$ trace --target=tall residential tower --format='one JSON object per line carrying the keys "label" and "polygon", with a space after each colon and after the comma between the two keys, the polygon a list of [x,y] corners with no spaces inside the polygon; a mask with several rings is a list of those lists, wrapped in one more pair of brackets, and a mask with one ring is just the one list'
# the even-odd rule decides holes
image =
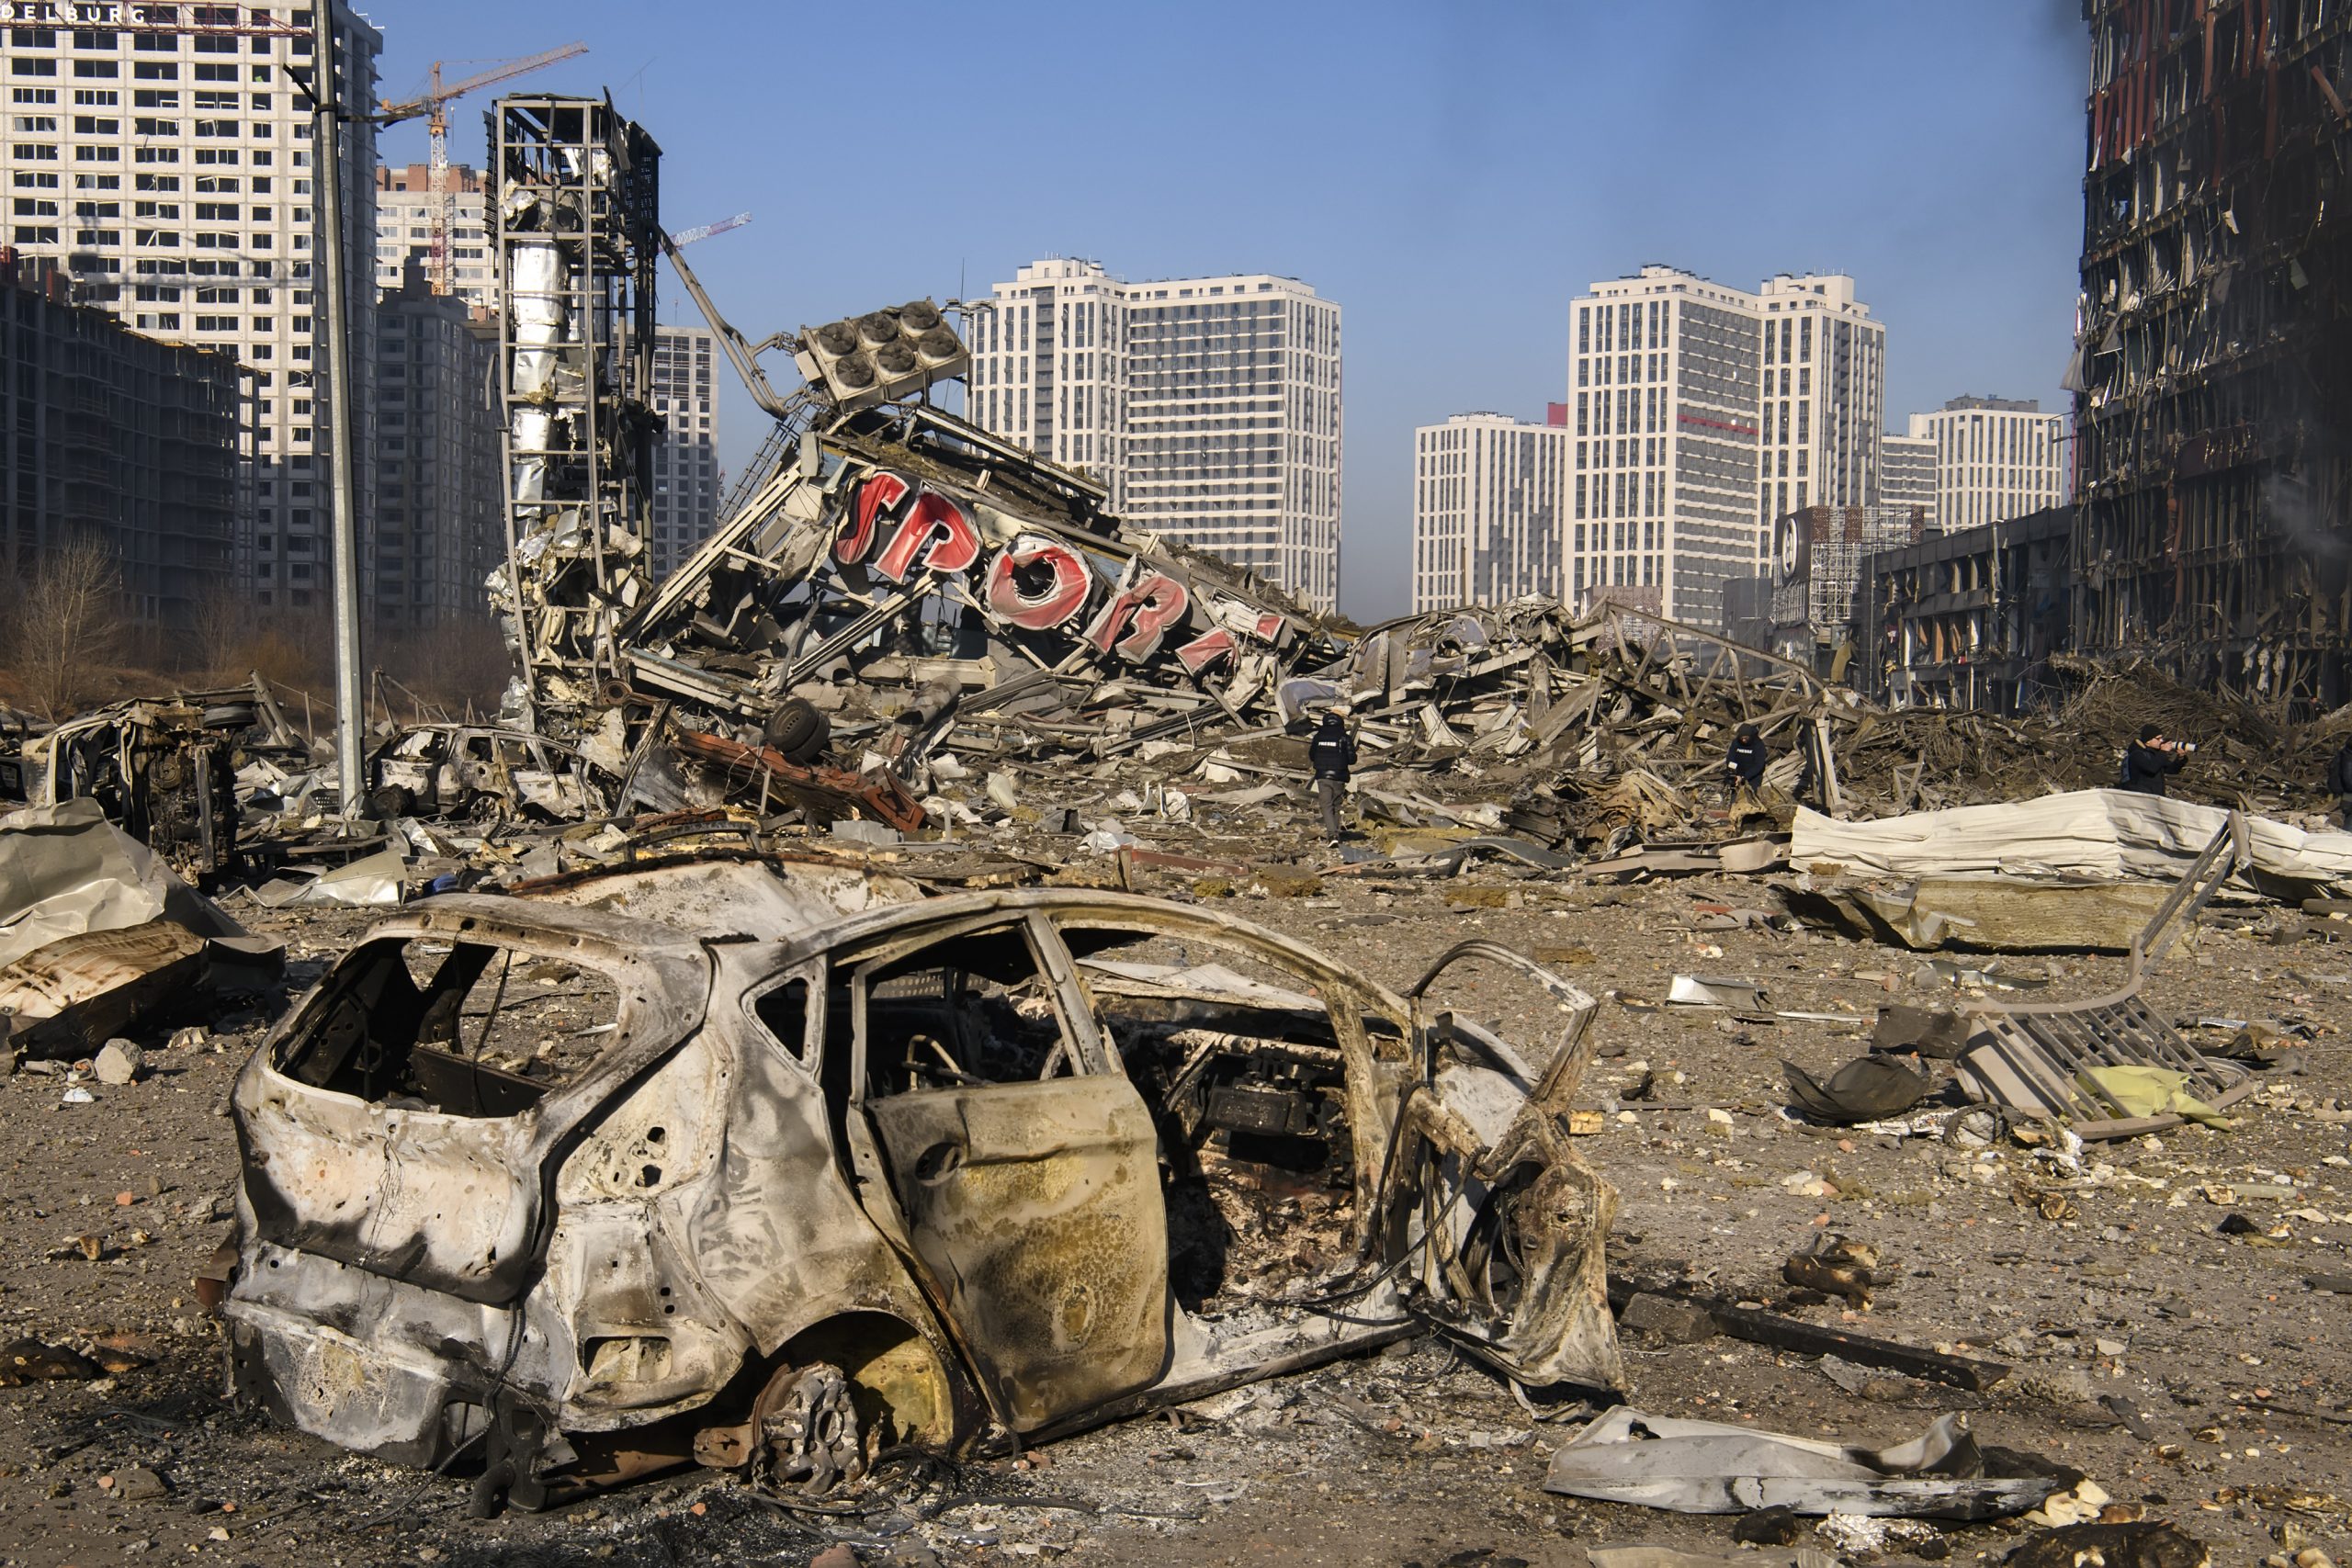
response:
{"label": "tall residential tower", "polygon": [[1703,626],[1720,622],[1724,581],[1753,575],[1768,553],[1772,520],[1810,504],[1861,505],[1876,491],[1883,406],[1883,332],[1844,276],[1777,276],[1753,293],[1654,265],[1628,277],[1598,283],[1574,304],[1569,372],[1575,436],[1566,592],[1578,605],[1604,597]]}
{"label": "tall residential tower", "polygon": [[1566,423],[1522,424],[1497,412],[1453,415],[1442,423],[1415,430],[1412,611],[1418,614],[1465,604],[1495,604],[1532,594],[1557,597],[1562,593],[1563,529],[1571,462],[1570,432]]}
{"label": "tall residential tower", "polygon": [[1936,468],[1936,524],[1942,532],[1954,532],[1984,524],[2015,519],[2057,505],[2066,498],[2064,416],[2041,413],[2038,400],[1965,396],[1950,400],[1939,411],[1908,416],[1909,435],[1933,443]]}
{"label": "tall residential tower", "polygon": [[[144,333],[232,353],[251,372],[254,440],[240,496],[233,579],[263,609],[323,610],[328,601],[330,546],[322,352],[314,358],[311,111],[288,74],[309,79],[315,65],[309,6],[147,5],[120,0],[17,0],[0,44],[9,100],[5,164],[11,203],[8,239],[17,253],[58,261],[87,299]],[[375,314],[354,310],[355,469],[360,501],[364,608],[403,609],[406,589],[379,607],[373,542]],[[375,257],[374,129],[364,114],[345,121],[343,203],[346,254],[361,268]],[[373,105],[381,34],[340,0],[333,10],[341,103]]]}
{"label": "tall residential tower", "polygon": [[1297,280],[1260,274],[1125,283],[1088,260],[1046,260],[1020,267],[1013,281],[997,284],[970,330],[974,358],[967,405],[973,421],[1058,463],[1083,469],[1110,490],[1110,507],[1134,523],[1251,569],[1314,608],[1332,608],[1339,593],[1341,430],[1340,308]]}

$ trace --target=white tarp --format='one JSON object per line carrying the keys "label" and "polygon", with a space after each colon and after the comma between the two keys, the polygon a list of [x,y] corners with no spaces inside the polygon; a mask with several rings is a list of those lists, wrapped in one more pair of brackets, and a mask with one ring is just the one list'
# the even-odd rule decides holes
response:
{"label": "white tarp", "polygon": [[[2218,807],[2111,788],[2057,794],[2028,801],[1914,813],[1873,821],[1840,822],[1801,807],[1794,819],[1790,862],[1799,871],[1833,865],[1858,875],[2044,878],[2097,881],[2177,880],[2226,824],[2229,813]],[[2262,892],[2261,882],[2298,884],[2352,897],[2352,831],[2305,831],[2268,818],[2246,818],[2253,874],[2233,877],[2230,886]]]}

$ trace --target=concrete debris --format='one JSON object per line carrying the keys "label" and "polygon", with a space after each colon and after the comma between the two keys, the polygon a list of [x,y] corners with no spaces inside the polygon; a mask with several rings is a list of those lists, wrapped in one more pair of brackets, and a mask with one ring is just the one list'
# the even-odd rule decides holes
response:
{"label": "concrete debris", "polygon": [[93,1059],[92,1073],[100,1084],[118,1087],[133,1083],[144,1073],[146,1066],[143,1051],[135,1043],[126,1039],[108,1040]]}
{"label": "concrete debris", "polygon": [[2009,1552],[2002,1561],[2007,1568],[2079,1568],[2093,1562],[2106,1568],[2208,1568],[2213,1560],[2206,1545],[2171,1526],[2150,1521],[2116,1524],[2079,1523],[2041,1532]]}

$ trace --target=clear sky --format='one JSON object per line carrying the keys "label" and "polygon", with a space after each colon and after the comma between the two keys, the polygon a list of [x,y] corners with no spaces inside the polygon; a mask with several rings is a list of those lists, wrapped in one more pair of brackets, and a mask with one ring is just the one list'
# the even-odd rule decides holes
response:
{"label": "clear sky", "polygon": [[[1362,618],[1396,613],[1407,602],[1412,427],[1481,408],[1537,419],[1565,382],[1566,303],[1592,283],[1659,261],[1748,288],[1774,272],[1846,271],[1888,329],[1888,423],[1965,391],[2060,400],[2076,289],[2086,43],[2076,0],[1555,0],[1551,5],[1419,4],[809,5],[792,0],[374,1],[387,96],[419,89],[430,62],[509,58],[582,39],[592,51],[515,85],[612,96],[663,144],[663,220],[673,231],[752,209],[754,223],[696,246],[692,259],[723,310],[753,339],[913,297],[979,291],[1047,254],[1091,256],[1125,278],[1262,271],[1299,277],[1344,307],[1343,608]],[[480,164],[490,90],[453,106],[452,157]],[[758,438],[749,400],[727,388],[721,455],[738,466]],[[424,157],[421,127],[384,134],[388,161]],[[664,272],[663,319],[694,321],[692,302]]]}

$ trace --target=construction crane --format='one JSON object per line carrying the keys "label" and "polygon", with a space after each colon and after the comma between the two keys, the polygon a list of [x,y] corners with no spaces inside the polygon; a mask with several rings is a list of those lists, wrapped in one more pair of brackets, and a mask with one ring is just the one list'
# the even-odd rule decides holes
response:
{"label": "construction crane", "polygon": [[469,92],[588,51],[585,43],[577,41],[532,56],[499,62],[490,69],[446,85],[442,81],[443,62],[434,62],[429,71],[430,90],[416,97],[400,102],[382,101],[376,120],[385,126],[423,116],[427,118],[430,135],[431,204],[432,219],[428,272],[432,294],[442,297],[451,293],[450,240],[455,225],[454,192],[449,187],[446,105]]}

